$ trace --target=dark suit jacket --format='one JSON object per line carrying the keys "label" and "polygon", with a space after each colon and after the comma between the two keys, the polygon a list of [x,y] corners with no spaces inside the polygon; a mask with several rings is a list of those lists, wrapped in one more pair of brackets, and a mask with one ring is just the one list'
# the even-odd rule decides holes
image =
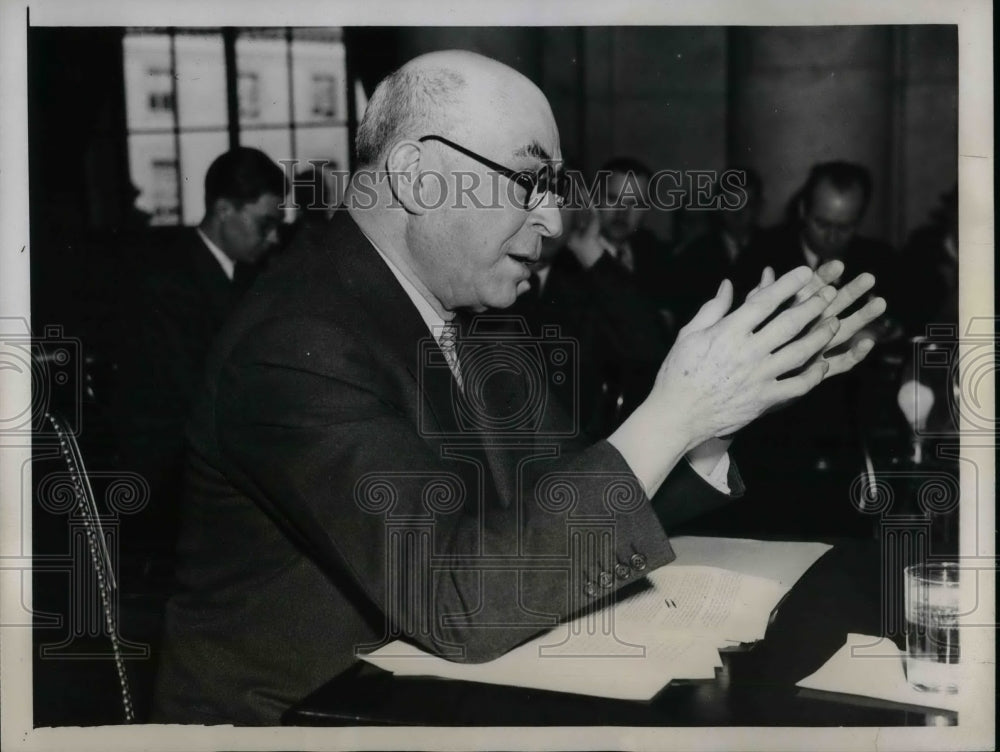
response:
{"label": "dark suit jacket", "polygon": [[274,724],[286,708],[355,662],[356,653],[401,636],[456,661],[483,661],[497,657],[565,615],[587,607],[674,558],[663,526],[729,500],[681,466],[651,506],[618,452],[606,442],[582,448],[571,438],[539,439],[535,427],[560,423],[520,410],[529,398],[552,410],[544,388],[532,394],[517,363],[516,343],[487,345],[482,336],[460,354],[467,399],[459,391],[411,300],[345,211],[329,225],[301,236],[246,297],[217,340],[189,433],[188,489],[180,542],[178,576],[184,589],[168,603],[154,721]]}
{"label": "dark suit jacket", "polygon": [[125,323],[118,341],[119,375],[115,398],[116,430],[120,465],[124,469],[141,473],[150,483],[152,493],[151,504],[136,520],[129,519],[125,525],[135,528],[126,541],[172,550],[184,449],[184,427],[202,378],[211,343],[238,299],[238,291],[193,228],[184,227],[152,233],[146,247],[135,249],[133,282],[125,296],[126,308],[119,319]]}
{"label": "dark suit jacket", "polygon": [[563,336],[571,338],[578,344],[578,408],[581,428],[594,439],[607,437],[648,394],[656,374],[672,343],[673,333],[638,284],[636,278],[607,253],[588,269],[583,269],[570,250],[563,248],[553,260],[541,294],[531,291],[520,296],[514,306],[501,313],[524,316],[534,334],[538,334],[545,325],[557,325]]}
{"label": "dark suit jacket", "polygon": [[903,248],[899,286],[906,294],[899,295],[895,309],[908,336],[927,336],[929,325],[958,323],[958,259],[946,250],[944,229],[936,226],[924,226],[913,232]]}
{"label": "dark suit jacket", "polygon": [[[765,266],[772,266],[777,277],[805,263],[799,227],[795,225],[782,225],[761,232],[737,263],[737,293],[745,294],[755,287]],[[845,271],[841,282],[848,282],[864,271],[874,274],[877,279],[877,292],[886,298],[891,311],[894,297],[898,294],[895,280],[898,275],[899,261],[892,247],[883,242],[862,236],[855,236],[845,250],[840,260],[845,263]]]}
{"label": "dark suit jacket", "polygon": [[[746,249],[742,249],[734,262],[730,260],[722,228],[716,227],[678,247],[671,264],[669,284],[671,306],[676,317],[678,326],[683,326],[696,314],[702,305],[715,296],[722,281],[727,278],[736,283],[737,268]],[[752,238],[747,248],[754,244]],[[759,279],[760,271],[756,273]]]}
{"label": "dark suit jacket", "polygon": [[[737,444],[752,494],[753,507],[747,506],[748,512],[774,529],[808,535],[854,533],[857,525],[867,525],[847,502],[846,490],[864,467],[856,421],[857,396],[864,370],[860,369],[824,384],[803,397],[753,422],[738,435]],[[806,263],[797,225],[785,225],[762,232],[738,263],[738,298],[757,285],[763,267],[771,265],[777,276]],[[891,312],[895,295],[894,277],[899,267],[890,245],[856,235],[841,258],[846,267],[840,282],[848,282],[864,271],[876,275],[876,293],[886,298]],[[842,316],[862,306],[867,298],[852,305]]]}
{"label": "dark suit jacket", "polygon": [[634,258],[634,281],[650,303],[659,309],[670,309],[670,297],[669,280],[671,272],[671,247],[661,240],[652,232],[644,228],[640,228],[629,239]]}

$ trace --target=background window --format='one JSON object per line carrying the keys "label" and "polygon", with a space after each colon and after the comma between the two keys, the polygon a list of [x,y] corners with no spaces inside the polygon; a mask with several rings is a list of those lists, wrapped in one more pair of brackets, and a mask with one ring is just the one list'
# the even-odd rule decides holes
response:
{"label": "background window", "polygon": [[[203,180],[210,162],[233,145],[244,145],[261,149],[278,163],[294,160],[297,174],[319,161],[325,172],[347,169],[349,146],[345,52],[342,29],[270,29],[229,30],[233,71],[227,70],[227,36],[219,29],[129,29],[124,40],[125,76],[130,177],[138,190],[136,206],[152,215],[152,225],[197,225],[204,213]],[[230,92],[226,83],[230,80],[235,91]]]}

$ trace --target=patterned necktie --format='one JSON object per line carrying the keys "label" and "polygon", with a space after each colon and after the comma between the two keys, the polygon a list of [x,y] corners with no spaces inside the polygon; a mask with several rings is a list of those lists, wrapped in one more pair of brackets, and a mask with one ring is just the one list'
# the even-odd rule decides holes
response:
{"label": "patterned necktie", "polygon": [[453,375],[460,388],[464,388],[458,357],[458,341],[459,327],[457,323],[453,322],[445,323],[445,324],[437,329],[437,340],[440,348],[443,353]]}

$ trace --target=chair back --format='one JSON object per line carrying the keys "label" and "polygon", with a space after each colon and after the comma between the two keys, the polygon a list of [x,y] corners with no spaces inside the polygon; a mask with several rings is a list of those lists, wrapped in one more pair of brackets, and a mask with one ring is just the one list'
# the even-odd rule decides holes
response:
{"label": "chair back", "polygon": [[51,412],[46,412],[45,419],[58,439],[60,451],[70,476],[76,505],[83,520],[89,552],[89,558],[97,579],[101,611],[111,643],[115,665],[119,681],[123,713],[126,724],[134,722],[135,718],[131,691],[112,603],[113,592],[118,586],[93,493],[76,439],[63,420]]}

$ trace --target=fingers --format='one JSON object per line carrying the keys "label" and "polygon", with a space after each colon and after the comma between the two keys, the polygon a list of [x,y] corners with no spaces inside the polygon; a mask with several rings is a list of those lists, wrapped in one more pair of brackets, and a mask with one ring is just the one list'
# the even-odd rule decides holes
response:
{"label": "fingers", "polygon": [[874,341],[866,338],[861,340],[847,351],[839,355],[823,358],[829,365],[829,369],[826,375],[827,378],[848,372],[865,358],[874,346]]}
{"label": "fingers", "polygon": [[842,261],[834,259],[819,266],[816,270],[816,276],[825,284],[831,284],[838,280],[844,271],[845,267]]}
{"label": "fingers", "polygon": [[863,295],[869,291],[875,284],[875,277],[867,272],[859,275],[853,280],[838,291],[837,296],[831,304],[824,312],[825,317],[838,315],[849,307]]}
{"label": "fingers", "polygon": [[833,260],[823,264],[818,267],[808,285],[806,286],[796,294],[796,301],[801,302],[807,299],[813,295],[820,289],[826,285],[832,284],[839,279],[845,268],[843,263],[838,260]]}
{"label": "fingers", "polygon": [[723,318],[731,306],[733,298],[733,287],[727,278],[721,284],[714,298],[706,302],[688,324],[681,329],[678,336],[682,336],[687,333],[704,329],[713,325]]}
{"label": "fingers", "polygon": [[826,376],[831,367],[827,362],[821,358],[797,375],[774,382],[768,394],[772,404],[779,404],[803,396],[820,384]]}
{"label": "fingers", "polygon": [[856,312],[841,321],[840,329],[828,348],[833,348],[848,341],[869,324],[884,313],[886,309],[886,301],[882,298],[878,297],[873,299]]}
{"label": "fingers", "polygon": [[747,332],[752,331],[765,320],[786,300],[790,298],[800,290],[812,279],[813,273],[807,266],[801,266],[785,274],[770,285],[760,290],[750,299],[749,299],[729,317],[734,325]]}
{"label": "fingers", "polygon": [[772,355],[765,361],[763,373],[768,377],[775,378],[793,371],[804,365],[811,359],[828,348],[830,342],[840,327],[840,323],[835,317],[824,321],[804,337],[788,345]]}
{"label": "fingers", "polygon": [[765,326],[753,336],[753,340],[759,344],[761,348],[770,353],[785,345],[804,329],[809,323],[822,314],[824,309],[834,300],[836,293],[832,287],[825,287],[809,299],[784,311]]}
{"label": "fingers", "polygon": [[756,287],[748,293],[747,298],[748,299],[763,289],[774,283],[775,279],[775,274],[773,269],[769,265],[763,269],[760,281]]}

